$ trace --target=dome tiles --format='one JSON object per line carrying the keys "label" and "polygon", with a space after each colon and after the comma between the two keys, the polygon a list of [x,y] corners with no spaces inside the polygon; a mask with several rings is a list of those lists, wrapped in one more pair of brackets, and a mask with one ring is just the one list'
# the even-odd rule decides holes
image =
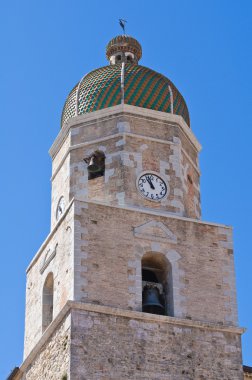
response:
{"label": "dome tiles", "polygon": [[[72,90],[68,96],[63,109],[62,116],[61,125],[67,122],[70,118],[121,104],[126,104],[144,108],[182,116],[189,127],[190,125],[189,113],[184,99],[172,82],[164,76],[146,67],[136,64],[135,61],[141,58],[141,46],[134,38],[127,36],[118,36],[111,40],[107,46],[106,54],[109,60],[113,54],[117,60],[119,55],[122,62],[99,68],[85,75],[77,85]],[[126,59],[130,53],[133,61],[128,63]]]}

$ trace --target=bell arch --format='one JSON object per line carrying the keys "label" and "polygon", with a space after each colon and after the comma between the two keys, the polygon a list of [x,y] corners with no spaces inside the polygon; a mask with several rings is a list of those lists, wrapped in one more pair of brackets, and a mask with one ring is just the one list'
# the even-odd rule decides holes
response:
{"label": "bell arch", "polygon": [[[138,240],[135,246],[135,260],[130,260],[128,264],[129,276],[129,280],[133,279],[131,273],[135,273],[134,277],[135,279],[133,288],[130,288],[131,293],[131,297],[129,300],[129,308],[133,308],[135,310],[142,311],[142,259],[150,254],[154,257],[163,257],[168,263],[169,273],[171,274],[167,283],[169,285],[172,292],[166,292],[167,300],[169,307],[165,314],[179,318],[185,318],[187,314],[187,308],[184,295],[185,285],[184,279],[185,275],[183,268],[180,263],[181,258],[181,254],[173,248],[167,249],[167,241],[165,245],[163,242],[155,241],[155,236],[152,236],[149,232],[145,234],[144,231],[137,231],[140,233],[135,234]],[[177,243],[174,239],[172,243]]]}
{"label": "bell arch", "polygon": [[104,152],[100,151],[101,150],[96,150],[89,156],[85,158],[84,157],[84,161],[87,165],[88,173],[88,180],[91,180],[98,177],[104,176],[105,170],[105,156]]}
{"label": "bell arch", "polygon": [[42,298],[42,334],[53,320],[53,301],[54,283],[53,274],[51,271],[47,276],[45,282],[44,282]]}
{"label": "bell arch", "polygon": [[164,254],[157,252],[153,252],[151,251],[144,254],[141,260],[142,282],[142,311],[149,313],[173,316],[174,315],[173,298],[173,289],[172,272],[172,268],[171,264]]}

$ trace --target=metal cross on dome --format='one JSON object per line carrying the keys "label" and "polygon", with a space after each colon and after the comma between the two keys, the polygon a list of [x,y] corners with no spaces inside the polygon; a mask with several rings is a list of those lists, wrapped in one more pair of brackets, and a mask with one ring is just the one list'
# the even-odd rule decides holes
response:
{"label": "metal cross on dome", "polygon": [[125,30],[126,25],[127,21],[122,19],[119,19],[119,24],[123,30],[124,34],[126,33]]}

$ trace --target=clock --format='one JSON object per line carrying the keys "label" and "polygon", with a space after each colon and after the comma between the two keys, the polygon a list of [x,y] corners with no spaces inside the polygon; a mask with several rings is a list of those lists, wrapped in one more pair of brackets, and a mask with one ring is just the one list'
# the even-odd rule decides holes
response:
{"label": "clock", "polygon": [[159,201],[167,196],[168,190],[167,184],[161,176],[153,172],[143,172],[137,179],[136,184],[137,188],[141,195],[149,200],[158,201]]}
{"label": "clock", "polygon": [[63,195],[59,200],[56,211],[56,220],[60,220],[59,219],[63,214],[65,207],[65,201]]}

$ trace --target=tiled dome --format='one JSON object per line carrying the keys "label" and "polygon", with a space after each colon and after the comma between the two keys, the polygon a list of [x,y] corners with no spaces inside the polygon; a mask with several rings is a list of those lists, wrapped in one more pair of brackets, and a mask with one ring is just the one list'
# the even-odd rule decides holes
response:
{"label": "tiled dome", "polygon": [[[182,96],[172,82],[164,76],[148,68],[139,65],[134,62],[141,57],[141,46],[134,38],[128,37],[127,43],[131,45],[127,50],[121,51],[120,63],[114,60],[112,64],[95,70],[86,75],[82,79],[73,89],[70,93],[65,103],[62,114],[62,125],[73,117],[117,105],[122,103],[135,106],[174,114],[182,116],[188,126],[190,126],[189,113],[185,102]],[[120,49],[115,48],[116,43],[122,44],[123,40],[116,37],[107,45],[107,57],[111,60],[111,53],[117,58],[120,53]],[[131,53],[132,62],[128,63],[127,57]],[[132,45],[136,49],[135,53],[133,52]]]}

